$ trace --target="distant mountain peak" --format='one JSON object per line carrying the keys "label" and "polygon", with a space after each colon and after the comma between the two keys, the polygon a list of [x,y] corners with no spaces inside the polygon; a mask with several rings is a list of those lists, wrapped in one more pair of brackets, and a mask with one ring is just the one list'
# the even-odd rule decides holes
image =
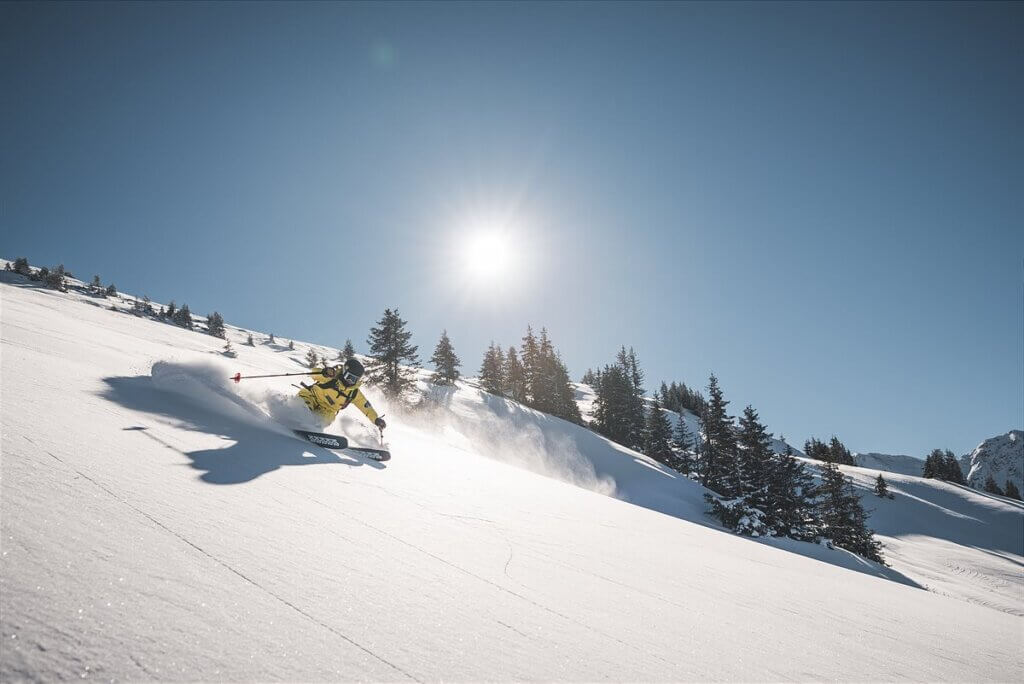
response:
{"label": "distant mountain peak", "polygon": [[1009,479],[1020,489],[1024,486],[1024,430],[1011,430],[1006,433],[985,440],[969,454],[964,456],[962,460],[968,470],[967,483],[974,488],[981,489],[990,474],[1001,489]]}

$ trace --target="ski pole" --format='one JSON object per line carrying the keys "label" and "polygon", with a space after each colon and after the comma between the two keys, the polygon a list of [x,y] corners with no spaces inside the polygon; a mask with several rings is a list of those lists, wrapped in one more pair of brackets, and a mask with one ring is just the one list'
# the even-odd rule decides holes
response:
{"label": "ski pole", "polygon": [[242,379],[248,379],[269,378],[278,377],[299,376],[312,375],[319,371],[310,371],[312,372],[288,373],[278,374],[258,375],[242,376],[240,372],[229,378],[237,383]]}

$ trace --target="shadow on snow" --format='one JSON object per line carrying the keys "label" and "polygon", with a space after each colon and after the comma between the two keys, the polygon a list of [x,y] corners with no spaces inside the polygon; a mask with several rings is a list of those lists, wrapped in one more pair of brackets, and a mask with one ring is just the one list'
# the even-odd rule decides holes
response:
{"label": "shadow on snow", "polygon": [[160,437],[144,426],[132,425],[123,429],[139,431],[147,437],[187,457],[191,467],[202,472],[199,479],[206,483],[222,485],[244,483],[285,466],[332,464],[352,466],[369,466],[383,470],[385,466],[375,461],[338,453],[300,441],[279,431],[269,423],[262,426],[253,418],[236,417],[206,410],[182,395],[155,388],[149,376],[103,378],[107,386],[99,396],[126,408],[163,417],[186,429],[217,435],[233,443],[229,446],[188,452]]}

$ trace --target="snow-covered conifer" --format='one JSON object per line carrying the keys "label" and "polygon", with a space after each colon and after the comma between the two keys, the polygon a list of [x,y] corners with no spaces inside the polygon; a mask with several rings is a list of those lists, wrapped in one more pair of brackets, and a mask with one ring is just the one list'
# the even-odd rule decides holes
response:
{"label": "snow-covered conifer", "polygon": [[645,442],[644,453],[651,458],[670,467],[674,467],[676,458],[671,443],[672,434],[671,427],[667,417],[661,408],[659,403],[655,400],[648,413],[644,434]]}
{"label": "snow-covered conifer", "polygon": [[436,384],[447,385],[453,384],[459,378],[460,374],[458,369],[461,363],[445,330],[443,330],[430,361],[435,367],[435,371],[431,377],[431,381]]}
{"label": "snow-covered conifer", "polygon": [[504,391],[504,375],[503,371],[504,357],[500,347],[492,341],[485,353],[479,373],[480,384],[485,391],[497,395],[502,395]]}
{"label": "snow-covered conifer", "polygon": [[504,387],[509,397],[515,401],[522,403],[526,403],[527,399],[527,392],[525,372],[523,367],[519,360],[516,350],[514,346],[509,346],[507,353],[505,355],[505,360],[503,372],[504,380]]}
{"label": "snow-covered conifer", "polygon": [[209,335],[223,339],[226,339],[226,331],[223,316],[215,311],[208,315],[207,319],[208,321],[207,326]]}
{"label": "snow-covered conifer", "polygon": [[839,470],[838,465],[832,462],[826,462],[822,467],[821,497],[818,506],[818,516],[822,524],[823,535],[828,538],[836,545],[868,559],[885,564],[881,552],[881,543],[874,538],[874,532],[867,527],[867,514],[853,488],[850,480]]}
{"label": "snow-covered conifer", "polygon": [[966,484],[962,469],[953,452],[947,449],[944,453],[943,464],[943,479],[950,482],[958,484]]}
{"label": "snow-covered conifer", "polygon": [[881,472],[879,473],[875,483],[874,492],[878,497],[883,498],[892,497],[889,493],[888,486]]}
{"label": "snow-covered conifer", "polygon": [[726,406],[730,403],[724,398],[716,376],[712,374],[709,380],[709,399],[702,419],[705,435],[702,447],[702,457],[699,463],[702,484],[725,498],[731,498],[739,494],[738,469],[736,459],[736,438],[733,420],[726,412]]}
{"label": "snow-covered conifer", "polygon": [[173,320],[174,323],[182,327],[192,330],[194,329],[194,323],[192,319],[190,310],[187,304],[183,304],[174,315]]}
{"label": "snow-covered conifer", "polygon": [[420,367],[417,352],[418,347],[410,343],[412,333],[406,329],[407,322],[401,319],[398,310],[386,309],[382,317],[371,330],[367,341],[371,360],[367,367],[367,376],[370,382],[378,385],[387,397],[401,398],[415,382],[415,368]]}

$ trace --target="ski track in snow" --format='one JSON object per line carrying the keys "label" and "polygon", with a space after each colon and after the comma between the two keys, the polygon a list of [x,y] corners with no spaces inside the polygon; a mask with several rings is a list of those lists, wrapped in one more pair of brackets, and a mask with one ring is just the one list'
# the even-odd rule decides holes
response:
{"label": "ski track in snow", "polygon": [[420,680],[345,634],[318,619],[286,599],[265,587],[232,565],[198,545],[156,518],[128,502],[104,485],[66,463],[65,461],[50,452],[45,452],[51,457],[116,500],[211,561],[217,564],[301,615],[388,666],[408,678],[416,681]]}

